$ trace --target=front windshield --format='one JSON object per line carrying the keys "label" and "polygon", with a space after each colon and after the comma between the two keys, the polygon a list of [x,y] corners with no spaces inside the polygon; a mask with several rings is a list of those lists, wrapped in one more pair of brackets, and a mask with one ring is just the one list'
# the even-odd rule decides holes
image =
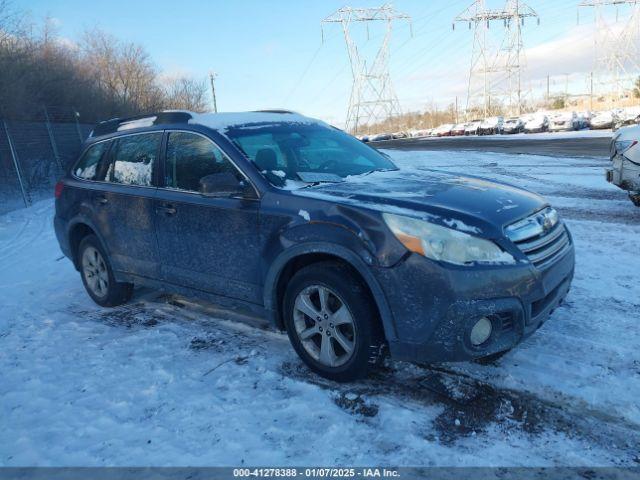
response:
{"label": "front windshield", "polygon": [[267,179],[276,186],[302,186],[306,184],[342,181],[346,176],[359,175],[379,170],[394,170],[398,168],[387,157],[353,137],[337,129],[318,124],[281,123],[261,126],[239,127],[227,130],[226,134],[258,168]]}

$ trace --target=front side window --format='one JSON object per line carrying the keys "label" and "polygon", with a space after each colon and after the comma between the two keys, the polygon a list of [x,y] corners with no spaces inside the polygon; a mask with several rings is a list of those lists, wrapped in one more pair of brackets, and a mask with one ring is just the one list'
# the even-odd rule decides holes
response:
{"label": "front side window", "polygon": [[117,139],[112,150],[113,163],[110,167],[109,178],[112,182],[129,185],[148,186],[152,186],[152,178],[153,166],[157,159],[162,133],[149,133],[122,137]]}
{"label": "front side window", "polygon": [[107,141],[103,141],[88,148],[83,156],[74,169],[75,176],[87,180],[102,180],[104,177],[104,170],[100,176],[99,168],[100,162],[110,143]]}
{"label": "front side window", "polygon": [[200,135],[186,132],[170,132],[168,140],[165,167],[165,187],[193,192],[201,192],[201,179],[209,175],[230,172],[241,180],[239,173],[235,167],[220,149],[210,140]]}
{"label": "front side window", "polygon": [[289,179],[296,182],[311,183],[329,181],[339,181],[351,175],[359,175],[378,170],[394,170],[398,168],[384,155],[342,131],[324,125],[288,123],[246,127],[228,129],[225,133],[275,186],[284,186]]}

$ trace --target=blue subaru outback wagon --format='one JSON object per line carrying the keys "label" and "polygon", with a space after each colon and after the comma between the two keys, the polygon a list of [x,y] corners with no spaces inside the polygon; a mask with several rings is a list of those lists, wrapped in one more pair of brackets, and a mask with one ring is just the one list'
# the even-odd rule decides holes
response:
{"label": "blue subaru outback wagon", "polygon": [[134,284],[202,297],[228,307],[248,307],[269,317],[279,329],[285,329],[296,352],[311,369],[328,378],[344,382],[364,376],[388,351],[393,358],[413,362],[456,361],[495,356],[512,348],[538,328],[568,293],[574,270],[574,249],[571,236],[555,210],[537,195],[509,185],[478,178],[425,170],[399,170],[386,155],[323,122],[285,111],[210,114],[170,111],[147,116],[107,121],[97,125],[78,160],[56,186],[55,230],[62,250],[74,263],[91,298],[102,307],[116,306],[130,300]]}

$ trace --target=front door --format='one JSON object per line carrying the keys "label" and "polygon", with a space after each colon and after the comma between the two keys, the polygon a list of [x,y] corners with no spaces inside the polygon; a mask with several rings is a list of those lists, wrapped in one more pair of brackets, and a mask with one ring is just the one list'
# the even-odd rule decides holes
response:
{"label": "front door", "polygon": [[156,210],[155,221],[163,279],[167,282],[233,298],[257,303],[261,303],[259,268],[260,252],[258,246],[258,212],[259,202],[257,198],[247,198],[238,192],[219,196],[201,193],[202,178],[215,174],[232,173],[241,181],[243,176],[220,149],[207,137],[191,132],[175,131],[168,134],[164,167],[164,188],[160,190],[155,202]]}

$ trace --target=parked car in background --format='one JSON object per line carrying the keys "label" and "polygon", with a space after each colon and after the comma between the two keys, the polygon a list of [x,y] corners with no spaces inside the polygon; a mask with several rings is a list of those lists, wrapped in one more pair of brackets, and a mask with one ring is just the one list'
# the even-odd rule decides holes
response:
{"label": "parked car in background", "polygon": [[615,116],[613,112],[608,110],[606,111],[602,111],[596,112],[592,115],[591,122],[591,129],[606,129],[613,128],[614,124],[616,120]]}
{"label": "parked car in background", "polygon": [[524,127],[525,125],[522,119],[518,117],[510,117],[504,121],[503,128],[503,134],[513,134],[520,133],[524,131]]}
{"label": "parked car in background", "polygon": [[364,143],[368,143],[370,141],[369,136],[370,135],[362,135],[358,137],[356,137]]}
{"label": "parked car in background", "polygon": [[465,130],[464,134],[467,135],[477,135],[478,131],[479,128],[482,122],[482,120],[471,120],[473,121],[469,122],[465,125]]}
{"label": "parked car in background", "polygon": [[640,207],[640,126],[623,127],[614,134],[611,143],[611,159],[612,165],[606,171],[606,177],[607,181],[628,192],[630,198],[635,205]]}
{"label": "parked car in background", "polygon": [[393,138],[391,134],[387,133],[379,133],[381,134],[376,134],[370,137],[369,141],[373,142],[380,141],[390,140]]}
{"label": "parked car in background", "polygon": [[587,129],[591,127],[591,124],[592,112],[588,111],[585,111],[577,113],[578,125],[578,129]]}
{"label": "parked car in background", "polygon": [[503,130],[503,123],[504,121],[502,116],[498,116],[494,117],[490,117],[486,119],[479,125],[477,133],[479,135],[485,135],[502,134]]}
{"label": "parked car in background", "polygon": [[451,131],[454,126],[453,124],[444,124],[434,129],[433,134],[438,137],[449,136],[451,135]]}
{"label": "parked car in background", "polygon": [[417,138],[429,137],[432,129],[419,129],[421,130],[417,130],[413,131],[411,136]]}
{"label": "parked car in background", "polygon": [[625,126],[633,125],[637,124],[640,117],[640,108],[626,108],[619,112],[614,118],[613,127],[612,127],[614,131]]}
{"label": "parked car in background", "polygon": [[543,114],[535,114],[526,118],[524,123],[524,133],[536,133],[545,132],[549,130],[549,119],[547,115]]}
{"label": "parked car in background", "polygon": [[451,131],[451,135],[454,136],[461,136],[465,134],[465,128],[466,124],[464,123],[457,123],[459,124],[455,124]]}
{"label": "parked car in background", "polygon": [[82,154],[55,187],[55,232],[61,249],[78,271],[88,295],[101,307],[113,307],[130,301],[135,285],[204,298],[224,307],[248,309],[270,320],[277,329],[285,330],[295,351],[311,370],[334,381],[347,381],[365,377],[370,369],[382,361],[387,351],[397,360],[422,363],[471,360],[496,355],[509,350],[534,333],[565,298],[572,282],[575,262],[572,237],[556,211],[541,197],[511,185],[445,172],[399,170],[387,156],[323,122],[285,111],[209,114],[171,111],[133,119],[114,119],[98,125],[82,149]]}
{"label": "parked car in background", "polygon": [[555,114],[550,118],[549,127],[549,131],[570,131],[577,130],[579,124],[576,112],[560,112]]}
{"label": "parked car in background", "polygon": [[401,131],[396,132],[392,133],[392,138],[395,139],[403,139],[408,138],[408,136],[407,132]]}

